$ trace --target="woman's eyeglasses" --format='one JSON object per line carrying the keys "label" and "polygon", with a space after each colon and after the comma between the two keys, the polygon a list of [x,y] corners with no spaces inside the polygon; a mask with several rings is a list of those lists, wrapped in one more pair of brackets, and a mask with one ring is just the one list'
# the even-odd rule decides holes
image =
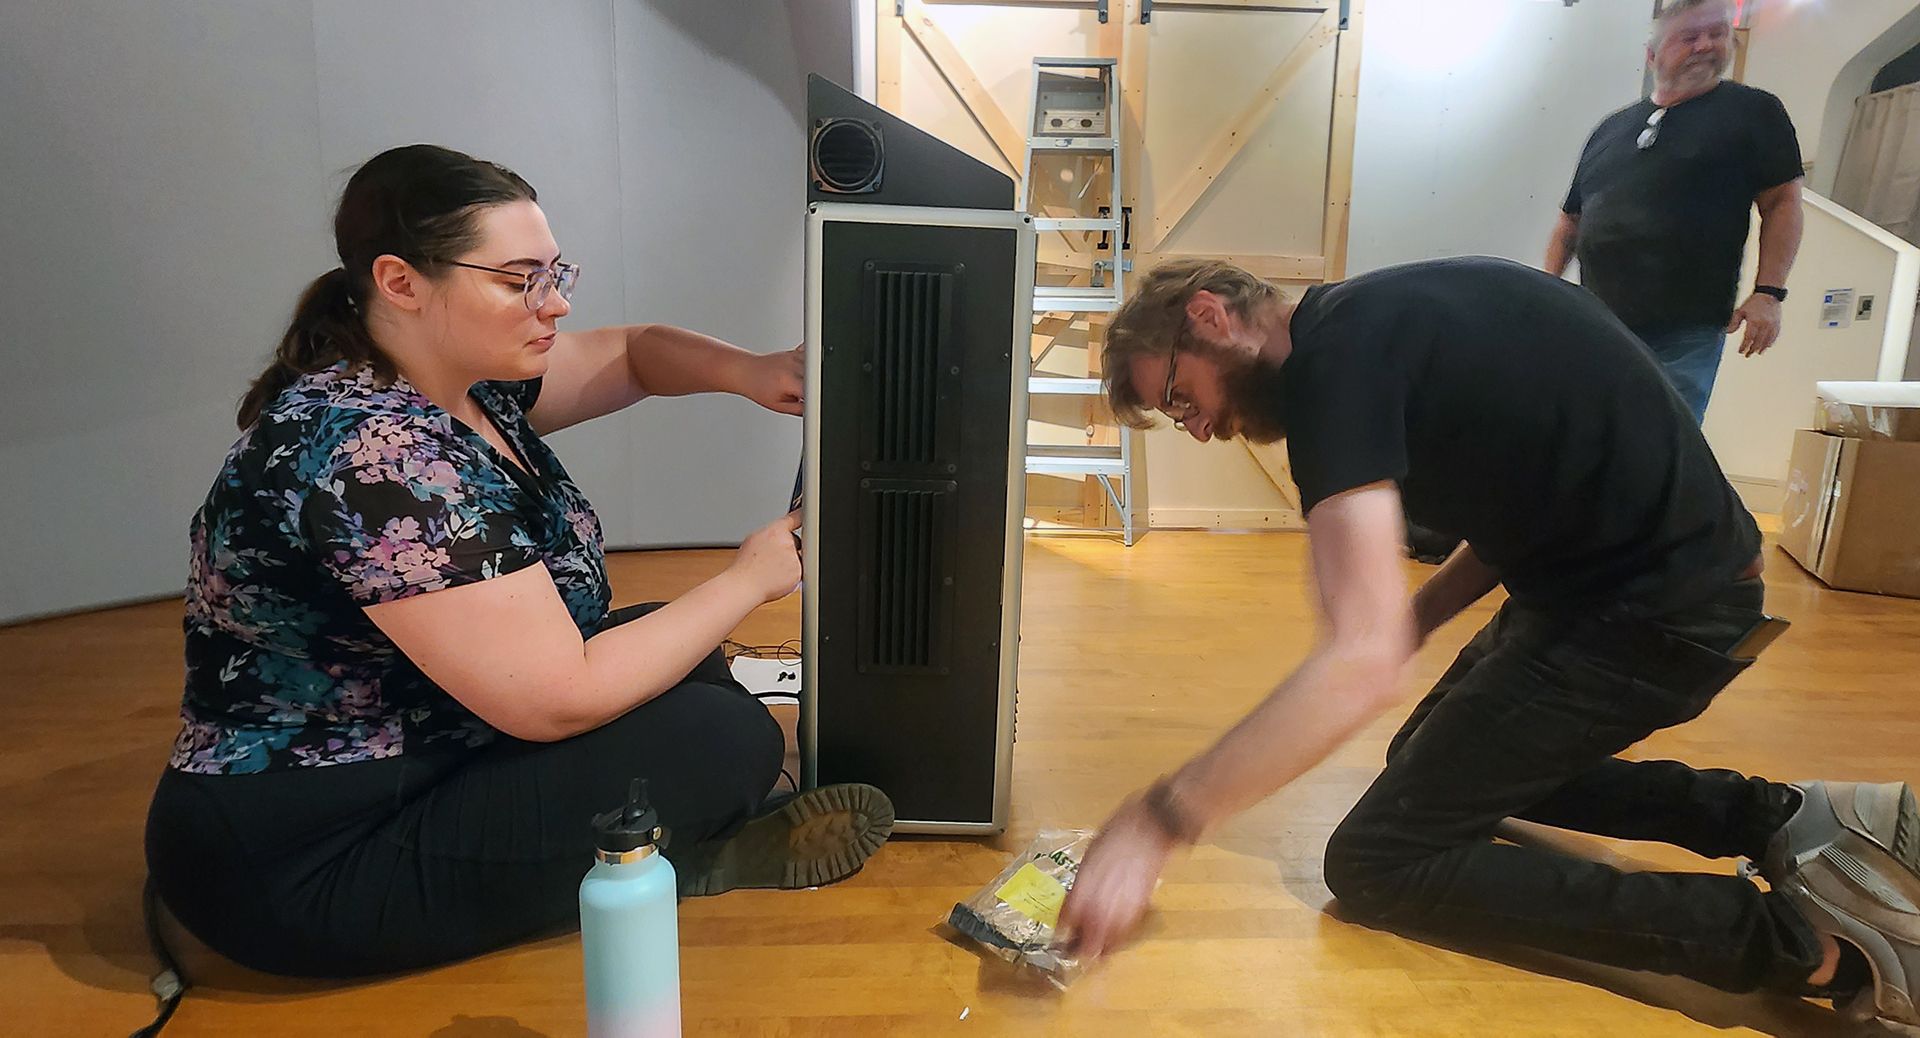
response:
{"label": "woman's eyeglasses", "polygon": [[556,289],[562,300],[569,300],[581,270],[577,264],[556,261],[551,265],[527,271],[520,271],[449,260],[450,265],[508,276],[523,281],[523,299],[528,310],[536,313]]}

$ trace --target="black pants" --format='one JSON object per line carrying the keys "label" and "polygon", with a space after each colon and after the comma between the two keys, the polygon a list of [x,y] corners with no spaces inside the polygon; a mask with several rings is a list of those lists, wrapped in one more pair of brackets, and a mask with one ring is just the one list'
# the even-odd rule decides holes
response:
{"label": "black pants", "polygon": [[[503,737],[483,750],[411,754],[387,760],[246,775],[192,775],[170,770],[161,778],[145,832],[149,869],[163,900],[186,927],[214,950],[250,968],[284,975],[342,977],[385,973],[454,961],[578,925],[577,886],[594,861],[590,817],[624,803],[630,779],[645,776],[662,820],[672,833],[668,856],[737,829],[760,803],[778,775],[784,749],[783,733],[765,708],[735,682],[717,651],[672,689],[601,728],[561,742],[536,744]],[[625,622],[654,606],[616,611],[609,623]]]}
{"label": "black pants", "polygon": [[1698,771],[1670,761],[1628,762],[1614,756],[1655,731],[1694,719],[1745,665],[1725,654],[1761,616],[1762,587],[1754,579],[1733,584],[1707,605],[1650,621],[1621,613],[1556,615],[1508,604],[1467,646],[1391,743],[1388,766],[1330,838],[1325,881],[1349,913],[1361,919],[1438,934],[1512,942],[1609,965],[1685,976],[1725,990],[1797,989],[1820,961],[1817,937],[1786,900],[1736,876],[1630,872],[1541,850],[1493,842],[1495,827],[1508,816],[1604,836],[1671,843],[1707,857],[1761,856],[1769,837],[1785,822],[1794,799],[1789,788],[1725,771]]}

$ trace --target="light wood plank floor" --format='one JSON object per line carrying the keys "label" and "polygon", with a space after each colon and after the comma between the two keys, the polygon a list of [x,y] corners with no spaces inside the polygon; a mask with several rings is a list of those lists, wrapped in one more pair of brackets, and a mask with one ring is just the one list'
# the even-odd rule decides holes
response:
{"label": "light wood plank floor", "polygon": [[[1688,983],[1504,953],[1497,962],[1345,923],[1329,914],[1318,862],[1327,834],[1375,773],[1396,715],[1172,867],[1143,938],[1065,994],[1034,985],[942,938],[934,924],[1042,826],[1093,826],[1122,795],[1181,760],[1252,704],[1310,643],[1312,621],[1303,537],[1157,532],[1129,551],[1108,539],[1062,536],[1029,539],[1013,831],[997,842],[898,839],[850,882],[810,893],[744,892],[682,905],[684,1004],[689,1033],[729,1035],[1011,1034],[1503,1035],[1848,1034],[1824,1008],[1772,996],[1730,997]],[[150,1015],[149,960],[138,912],[144,806],[174,730],[180,668],[180,603],[168,601],[0,629],[0,1032],[23,1035],[124,1034]],[[1770,607],[1796,625],[1703,719],[1644,746],[1643,752],[1789,779],[1829,776],[1879,780],[1920,777],[1920,602],[1827,591],[1769,548]],[[168,1034],[563,1036],[584,1030],[577,941],[561,938],[425,974],[340,987],[255,976],[194,952],[187,962],[200,981]],[[725,564],[724,552],[618,555],[614,579],[621,603],[670,597]],[[1420,656],[1408,706],[1488,613],[1484,605],[1439,634]],[[1669,849],[1568,838],[1574,850],[1676,867],[1730,871]],[[751,616],[739,636],[764,643],[797,634],[797,600]]]}

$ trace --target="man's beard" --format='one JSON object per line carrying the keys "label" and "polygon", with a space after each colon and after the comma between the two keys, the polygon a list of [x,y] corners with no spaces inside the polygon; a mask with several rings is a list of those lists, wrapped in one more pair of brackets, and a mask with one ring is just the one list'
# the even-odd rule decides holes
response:
{"label": "man's beard", "polygon": [[1733,62],[1733,55],[1731,49],[1720,56],[1708,62],[1703,62],[1703,66],[1710,69],[1711,77],[1716,80],[1725,77],[1731,69]]}
{"label": "man's beard", "polygon": [[1725,55],[1708,61],[1704,61],[1697,64],[1691,60],[1682,64],[1673,77],[1675,86],[1698,77],[1708,82],[1716,82],[1726,76],[1732,66],[1733,56],[1729,50]]}
{"label": "man's beard", "polygon": [[1222,439],[1241,438],[1253,443],[1271,444],[1286,436],[1283,409],[1284,372],[1282,366],[1253,357],[1223,355],[1218,358],[1224,397],[1220,414],[1215,423],[1216,435]]}

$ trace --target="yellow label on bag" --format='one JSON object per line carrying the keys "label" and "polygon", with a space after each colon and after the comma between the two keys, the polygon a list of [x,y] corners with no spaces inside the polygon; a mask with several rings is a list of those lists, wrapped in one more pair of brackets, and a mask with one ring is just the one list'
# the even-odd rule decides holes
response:
{"label": "yellow label on bag", "polygon": [[1015,872],[1013,876],[995,892],[995,896],[1011,908],[1032,920],[1048,927],[1054,927],[1068,889],[1060,882],[1030,862]]}

